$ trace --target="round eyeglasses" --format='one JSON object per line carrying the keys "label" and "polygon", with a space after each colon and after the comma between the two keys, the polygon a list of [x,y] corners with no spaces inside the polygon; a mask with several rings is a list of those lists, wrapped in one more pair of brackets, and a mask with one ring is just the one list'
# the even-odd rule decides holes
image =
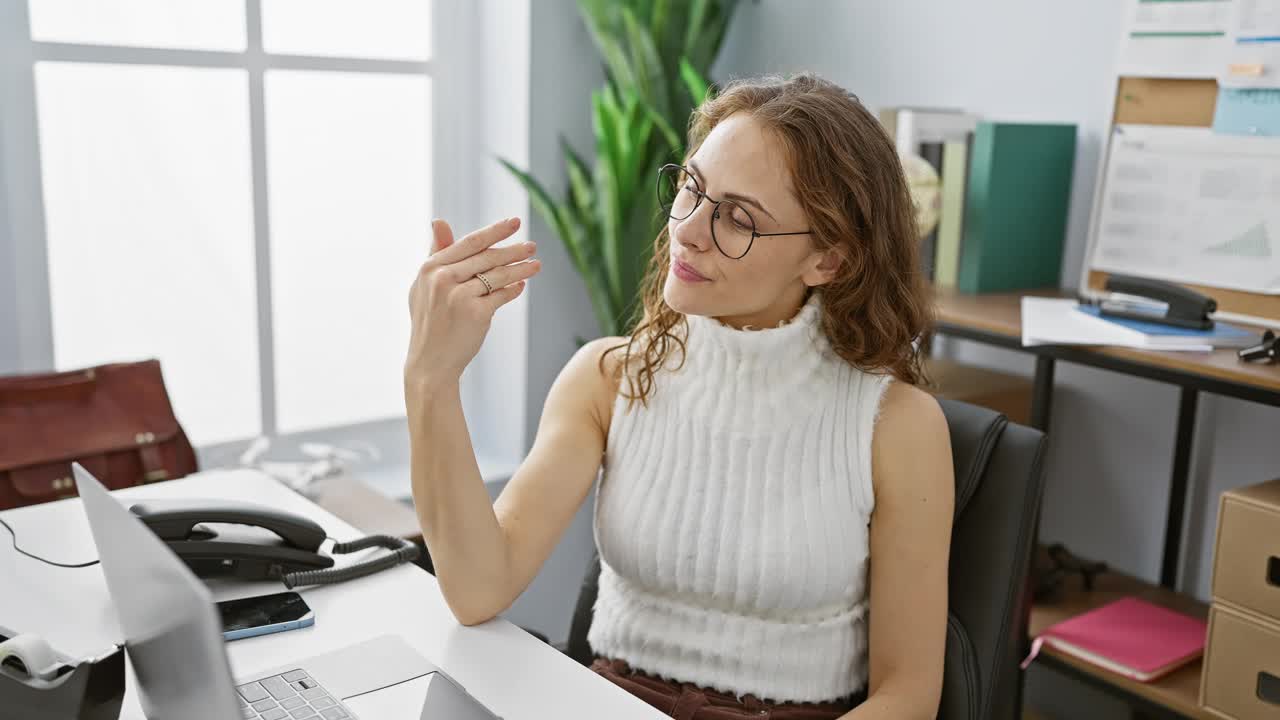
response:
{"label": "round eyeglasses", "polygon": [[713,241],[720,252],[731,259],[740,259],[748,253],[757,237],[800,235],[810,234],[811,231],[760,233],[752,216],[740,203],[730,199],[714,200],[705,193],[694,175],[683,166],[676,164],[666,164],[658,170],[657,189],[659,206],[672,220],[684,220],[693,214],[704,199],[714,205],[710,220]]}

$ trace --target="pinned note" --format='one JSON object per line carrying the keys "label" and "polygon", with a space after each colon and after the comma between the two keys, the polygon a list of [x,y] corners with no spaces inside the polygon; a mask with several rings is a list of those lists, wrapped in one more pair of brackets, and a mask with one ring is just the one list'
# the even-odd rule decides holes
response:
{"label": "pinned note", "polygon": [[1280,0],[1236,0],[1231,3],[1232,9],[1225,62],[1218,76],[1220,84],[1225,88],[1280,88]]}
{"label": "pinned note", "polygon": [[1255,88],[1245,89],[1224,87],[1219,90],[1213,124],[1214,133],[1230,135],[1250,135],[1280,137],[1280,89],[1268,88]]}
{"label": "pinned note", "polygon": [[1248,77],[1257,78],[1262,76],[1265,71],[1265,65],[1258,63],[1235,63],[1229,65],[1228,69],[1229,75],[1240,77]]}
{"label": "pinned note", "polygon": [[1130,0],[1131,13],[1120,52],[1119,69],[1122,76],[1161,78],[1214,78],[1220,73],[1226,60],[1227,40],[1232,3],[1215,0],[1181,0],[1177,2],[1159,2],[1152,0]]}

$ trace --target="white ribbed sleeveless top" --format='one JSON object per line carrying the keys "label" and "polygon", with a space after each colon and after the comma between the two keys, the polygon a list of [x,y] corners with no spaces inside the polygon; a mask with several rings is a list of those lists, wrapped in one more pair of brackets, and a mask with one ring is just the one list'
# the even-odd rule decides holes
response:
{"label": "white ribbed sleeveless top", "polygon": [[589,642],[596,654],[625,661],[634,668],[674,680],[762,699],[797,702],[833,700],[863,689],[867,683],[868,523],[875,503],[871,473],[872,431],[888,376],[860,371],[833,353],[819,327],[821,295],[815,291],[793,320],[776,328],[737,331],[707,317],[688,316],[687,354],[679,370],[679,352],[658,376],[647,408],[616,398],[595,508],[595,538],[603,565]]}

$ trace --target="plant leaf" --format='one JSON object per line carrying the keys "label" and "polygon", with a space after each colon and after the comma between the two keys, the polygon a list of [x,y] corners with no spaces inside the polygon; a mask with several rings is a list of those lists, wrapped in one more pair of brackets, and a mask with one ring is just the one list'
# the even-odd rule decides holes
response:
{"label": "plant leaf", "polygon": [[691,0],[688,17],[686,21],[684,39],[680,53],[680,57],[690,57],[705,38],[703,27],[707,20],[709,13],[713,12],[712,0]]}
{"label": "plant leaf", "polygon": [[588,216],[594,204],[594,189],[591,184],[590,171],[586,164],[563,137],[561,143],[570,183],[570,193],[579,216]]}
{"label": "plant leaf", "polygon": [[691,10],[686,32],[683,53],[695,67],[705,74],[710,71],[710,66],[719,53],[724,34],[736,4],[736,0],[693,0],[695,5]]}
{"label": "plant leaf", "polygon": [[620,85],[630,87],[638,82],[626,52],[621,42],[623,31],[619,5],[615,0],[578,0],[579,12],[583,18],[593,42],[604,61],[607,73],[611,81]]}
{"label": "plant leaf", "polygon": [[616,96],[611,86],[606,86],[602,91],[593,94],[593,125],[596,134],[597,148],[597,169],[602,158],[607,159],[611,167],[618,168],[623,164],[622,155],[624,151],[624,128],[620,119],[621,111],[617,103]]}
{"label": "plant leaf", "polygon": [[598,51],[603,54],[602,42],[617,36],[618,22],[618,7],[615,0],[578,0],[578,6],[579,12]]}
{"label": "plant leaf", "polygon": [[590,298],[594,314],[602,332],[609,334],[616,334],[615,305],[607,290],[607,279],[604,275],[603,267],[588,235],[590,231],[589,227],[581,224],[569,224],[573,244],[583,251],[584,265],[578,269]]}
{"label": "plant leaf", "polygon": [[650,105],[646,104],[644,107],[650,119],[658,131],[660,132],[669,152],[672,156],[678,155],[682,147],[682,143],[681,138],[663,115]]}
{"label": "plant leaf", "polygon": [[661,52],[667,49],[660,40],[663,37],[664,31],[668,26],[668,22],[671,9],[671,4],[670,0],[653,0],[650,6],[651,10],[648,23],[648,34],[655,39],[659,39],[657,43]]}
{"label": "plant leaf", "polygon": [[651,185],[653,172],[664,162],[682,155],[690,112],[714,90],[708,80],[710,65],[717,55],[737,0],[576,0],[580,14],[603,63],[608,80],[592,95],[590,107],[595,157],[590,165],[562,137],[561,145],[568,178],[563,200],[556,201],[531,177],[503,161],[527,189],[536,210],[560,236],[585,285],[601,332],[620,335],[637,315],[641,283],[653,250],[653,241],[663,221]]}
{"label": "plant leaf", "polygon": [[620,204],[615,188],[616,183],[613,177],[613,169],[610,162],[606,159],[598,163],[597,168],[599,206],[601,255],[608,293],[615,305],[621,302],[622,292],[622,270],[619,264],[622,222],[620,216]]}
{"label": "plant leaf", "polygon": [[719,0],[720,4],[715,20],[707,29],[708,35],[705,40],[709,53],[706,62],[708,69],[710,65],[718,55],[728,28],[737,0]]}
{"label": "plant leaf", "polygon": [[660,112],[668,112],[670,108],[665,72],[653,38],[639,22],[629,8],[623,8],[622,13],[623,25],[629,47],[633,73],[636,79],[636,89],[639,96],[657,107]]}
{"label": "plant leaf", "polygon": [[695,49],[697,60],[693,63],[705,74],[709,72],[712,63],[718,55],[732,15],[732,10],[736,4],[736,0],[719,0],[716,9],[702,29],[700,42]]}
{"label": "plant leaf", "polygon": [[687,59],[682,57],[680,61],[680,75],[687,91],[695,106],[699,106],[706,100],[709,89],[708,83],[699,72]]}

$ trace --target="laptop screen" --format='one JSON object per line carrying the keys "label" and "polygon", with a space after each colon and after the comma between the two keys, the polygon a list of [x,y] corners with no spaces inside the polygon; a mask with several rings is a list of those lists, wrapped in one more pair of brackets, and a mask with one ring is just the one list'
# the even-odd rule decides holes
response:
{"label": "laptop screen", "polygon": [[77,463],[73,470],[131,662],[138,681],[143,708],[148,717],[193,720],[237,720],[241,717],[219,628],[219,620],[207,587],[139,520],[112,497],[96,478]]}

